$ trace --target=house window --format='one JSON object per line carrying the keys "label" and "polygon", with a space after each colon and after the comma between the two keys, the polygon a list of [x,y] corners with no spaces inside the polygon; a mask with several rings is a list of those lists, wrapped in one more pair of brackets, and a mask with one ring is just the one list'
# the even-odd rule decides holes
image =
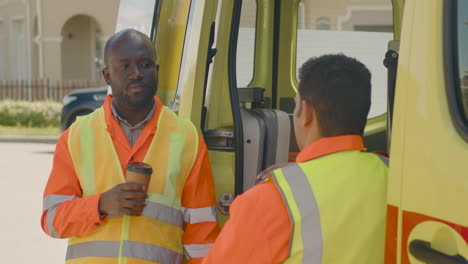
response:
{"label": "house window", "polygon": [[27,60],[26,39],[25,24],[23,19],[17,19],[12,21],[12,37],[11,42],[12,40],[11,51],[12,56],[11,67],[12,79],[17,80],[25,80],[28,78],[27,69]]}
{"label": "house window", "polygon": [[331,28],[330,23],[330,19],[326,17],[318,17],[316,21],[316,29],[321,30],[330,30]]}

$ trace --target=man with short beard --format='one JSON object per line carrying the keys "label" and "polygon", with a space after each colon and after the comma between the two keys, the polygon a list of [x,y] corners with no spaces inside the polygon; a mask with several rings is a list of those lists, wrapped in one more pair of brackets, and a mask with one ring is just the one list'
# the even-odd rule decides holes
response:
{"label": "man with short beard", "polygon": [[[57,144],[52,170],[44,194],[42,228],[49,235],[56,238],[69,238],[66,263],[160,263],[167,264],[182,263],[186,258],[190,264],[199,263],[214,241],[219,231],[216,214],[214,188],[207,148],[191,121],[183,120],[164,106],[155,94],[157,90],[158,68],[154,46],[150,39],[139,31],[128,29],[113,35],[106,44],[104,56],[106,67],[102,72],[107,84],[112,88],[113,95],[109,95],[102,106],[89,115],[81,118],[62,134]],[[152,165],[153,173],[149,186],[127,182],[125,178],[127,164],[132,162],[144,162]]]}

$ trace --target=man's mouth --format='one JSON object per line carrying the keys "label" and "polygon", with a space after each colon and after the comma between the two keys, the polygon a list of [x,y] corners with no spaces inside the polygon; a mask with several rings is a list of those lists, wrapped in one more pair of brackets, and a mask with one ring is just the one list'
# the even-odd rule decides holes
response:
{"label": "man's mouth", "polygon": [[142,84],[133,84],[129,86],[129,91],[134,94],[136,94],[143,93],[144,91],[144,85]]}

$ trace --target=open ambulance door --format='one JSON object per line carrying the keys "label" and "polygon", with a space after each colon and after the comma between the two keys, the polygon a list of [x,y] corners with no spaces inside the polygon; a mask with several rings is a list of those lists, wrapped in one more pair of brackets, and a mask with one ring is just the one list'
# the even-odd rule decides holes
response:
{"label": "open ambulance door", "polygon": [[158,94],[162,101],[180,116],[192,120],[203,134],[209,150],[221,222],[226,221],[229,206],[234,196],[241,193],[254,185],[257,173],[272,164],[293,161],[297,149],[290,119],[294,106],[294,96],[298,87],[297,70],[309,58],[329,53],[342,53],[357,58],[367,65],[372,74],[373,95],[371,112],[365,134],[365,143],[369,151],[387,151],[386,113],[387,109],[386,101],[387,71],[382,62],[389,42],[393,39],[392,12],[391,0],[382,0],[375,4],[366,6],[340,0],[319,1],[308,0],[121,0],[117,29],[135,27],[151,36],[157,49],[157,62],[160,66]]}
{"label": "open ambulance door", "polygon": [[[234,194],[235,167],[235,149],[233,141],[233,120],[230,107],[228,65],[227,59],[230,27],[233,10],[233,1],[202,0],[121,0],[119,10],[117,25],[117,31],[127,28],[134,28],[145,33],[153,40],[157,53],[156,61],[159,65],[158,84],[157,96],[161,99],[163,103],[180,116],[191,120],[199,130],[201,134],[208,134],[205,140],[208,144],[215,182],[217,196],[224,198],[221,194]],[[212,61],[217,52],[215,48],[219,49],[215,72],[217,77],[210,81],[210,86],[215,88],[208,89],[208,74],[214,70]],[[227,31],[227,38],[219,41],[215,44],[215,31],[219,28]],[[208,113],[206,106],[210,106],[211,119],[207,121]],[[216,25],[215,21],[217,17],[221,26]]]}
{"label": "open ambulance door", "polygon": [[[240,194],[254,184],[256,174],[273,163],[281,163],[294,160],[294,153],[298,152],[290,120],[294,107],[294,97],[298,88],[297,72],[300,66],[309,58],[330,53],[343,53],[363,61],[369,68],[373,76],[372,84],[373,88],[372,107],[365,133],[365,144],[369,151],[387,151],[387,70],[382,62],[388,49],[388,43],[394,39],[392,5],[391,0],[380,1],[376,4],[366,6],[335,0],[326,1],[298,0],[219,0],[215,25],[215,41],[216,55],[210,69],[204,103],[206,114],[203,131],[210,150],[219,203],[228,205],[234,195]],[[270,157],[273,152],[276,156]]]}
{"label": "open ambulance door", "polygon": [[391,142],[385,263],[468,263],[468,166],[468,0],[428,0],[424,1],[406,0],[401,33],[400,52],[397,77]]}

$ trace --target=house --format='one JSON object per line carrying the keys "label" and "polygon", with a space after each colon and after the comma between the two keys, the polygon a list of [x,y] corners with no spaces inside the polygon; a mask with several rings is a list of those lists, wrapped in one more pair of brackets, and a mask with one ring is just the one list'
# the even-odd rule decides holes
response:
{"label": "house", "polygon": [[[87,0],[76,1],[70,0],[0,0],[0,80],[36,80],[40,79],[61,80],[97,80],[101,78],[100,72],[103,65],[102,55],[105,42],[115,31],[120,0],[101,0],[97,1]],[[298,65],[302,64],[305,59],[315,54],[303,53],[304,48],[309,48],[302,45],[308,43],[302,36],[311,30],[392,32],[392,26],[391,0],[301,0],[298,6],[298,22],[299,30]],[[249,52],[254,42],[254,33],[256,6],[256,0],[244,0],[240,29],[240,44],[247,46],[241,48]],[[244,83],[247,83],[251,75],[248,67],[240,70],[240,76],[246,75]],[[245,65],[253,65],[253,56],[246,56]],[[379,64],[382,58],[378,58]]]}
{"label": "house", "polygon": [[120,0],[82,0],[78,1],[70,0],[0,0],[0,80],[35,80],[39,79],[62,80],[96,80],[100,78],[100,70],[102,66],[102,58],[105,41],[114,33],[119,4]]}

